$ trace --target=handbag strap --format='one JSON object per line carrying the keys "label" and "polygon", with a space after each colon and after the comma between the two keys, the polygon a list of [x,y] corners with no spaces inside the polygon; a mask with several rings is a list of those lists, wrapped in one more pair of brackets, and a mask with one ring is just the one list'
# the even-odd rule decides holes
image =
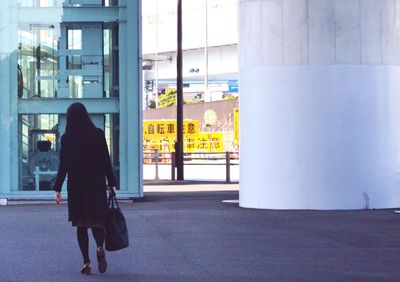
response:
{"label": "handbag strap", "polygon": [[116,206],[118,209],[119,207],[115,191],[112,189],[110,189],[111,192],[109,193],[108,202],[108,207],[110,207],[114,209],[114,202]]}

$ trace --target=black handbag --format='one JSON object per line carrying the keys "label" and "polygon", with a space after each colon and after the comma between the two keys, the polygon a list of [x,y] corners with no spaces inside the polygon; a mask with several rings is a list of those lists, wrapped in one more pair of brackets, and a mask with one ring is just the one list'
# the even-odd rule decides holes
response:
{"label": "black handbag", "polygon": [[106,233],[105,240],[105,247],[107,251],[116,251],[125,248],[129,246],[129,239],[127,227],[125,219],[119,207],[116,197],[115,193],[113,190],[109,193],[108,200],[108,207],[107,211],[105,229]]}

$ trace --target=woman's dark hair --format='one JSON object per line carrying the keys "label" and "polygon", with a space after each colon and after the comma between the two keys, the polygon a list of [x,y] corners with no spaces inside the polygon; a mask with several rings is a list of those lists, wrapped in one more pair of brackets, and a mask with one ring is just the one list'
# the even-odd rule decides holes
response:
{"label": "woman's dark hair", "polygon": [[95,126],[89,116],[87,111],[85,107],[82,103],[76,102],[75,102],[68,107],[67,114],[67,119],[65,132],[67,133],[76,132],[80,133],[84,133],[93,129],[95,129]]}

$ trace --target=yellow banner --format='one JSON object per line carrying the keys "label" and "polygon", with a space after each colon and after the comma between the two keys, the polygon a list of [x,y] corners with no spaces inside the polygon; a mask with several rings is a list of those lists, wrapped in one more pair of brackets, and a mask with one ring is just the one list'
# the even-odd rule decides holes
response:
{"label": "yellow banner", "polygon": [[223,140],[223,133],[221,132],[215,132],[211,133],[199,133],[198,137],[192,138],[185,138],[184,147],[184,152],[222,152],[224,151]]}
{"label": "yellow banner", "polygon": [[[224,152],[223,136],[223,132],[215,132],[213,133],[199,133],[198,136],[184,138],[184,152]],[[174,152],[175,150],[174,146],[176,138],[153,138],[151,139],[145,138],[143,144],[143,150],[153,149],[157,149],[161,152]]]}
{"label": "yellow banner", "polygon": [[[176,121],[172,120],[147,120],[143,122],[143,135],[145,139],[164,138],[175,138],[177,134],[177,128]],[[183,131],[184,137],[194,137],[198,135],[200,127],[198,120],[183,120]]]}
{"label": "yellow banner", "polygon": [[239,108],[234,108],[234,136],[235,144],[239,145]]}

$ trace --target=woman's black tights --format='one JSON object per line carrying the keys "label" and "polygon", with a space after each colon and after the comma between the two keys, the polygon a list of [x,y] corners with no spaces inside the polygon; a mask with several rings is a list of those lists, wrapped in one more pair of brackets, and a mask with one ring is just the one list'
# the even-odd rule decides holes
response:
{"label": "woman's black tights", "polygon": [[[84,263],[90,263],[89,254],[89,241],[87,229],[89,229],[85,227],[77,227],[77,236],[78,242],[84,261]],[[92,233],[96,242],[98,248],[99,247],[103,247],[104,243],[105,233],[104,235],[104,230],[101,228],[90,228],[92,229]]]}

